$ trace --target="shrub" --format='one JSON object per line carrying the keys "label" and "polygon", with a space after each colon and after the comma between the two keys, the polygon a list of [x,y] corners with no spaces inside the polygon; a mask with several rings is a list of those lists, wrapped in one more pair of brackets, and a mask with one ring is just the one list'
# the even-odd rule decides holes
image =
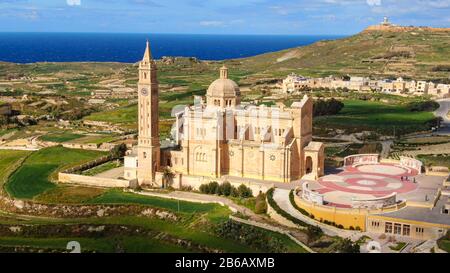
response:
{"label": "shrub", "polygon": [[199,188],[200,192],[207,194],[209,194],[210,193],[209,184],[201,184]]}
{"label": "shrub", "polygon": [[338,243],[336,248],[338,252],[343,253],[360,253],[360,247],[357,243],[353,243],[350,239],[347,238],[342,240]]}
{"label": "shrub", "polygon": [[215,182],[210,182],[209,184],[209,188],[210,194],[218,194],[219,190],[219,186],[218,182],[217,182],[213,181]]}
{"label": "shrub", "polygon": [[259,214],[263,214],[267,212],[267,209],[266,196],[264,193],[260,192],[258,196],[256,198],[255,209],[255,213]]}
{"label": "shrub", "polygon": [[290,195],[289,193],[289,198],[291,203],[294,207],[296,209],[302,213],[304,215],[310,217],[314,219],[314,216],[310,215],[307,211],[299,207],[295,202],[294,190],[291,190]]}
{"label": "shrub", "polygon": [[224,182],[219,186],[218,190],[218,194],[220,195],[229,196],[231,195],[233,186],[228,182]]}
{"label": "shrub", "polygon": [[217,228],[216,232],[219,236],[231,239],[237,241],[255,248],[260,251],[264,252],[275,253],[282,253],[287,251],[287,250],[282,241],[275,237],[271,236],[267,233],[255,227],[235,222],[229,220],[222,224]]}
{"label": "shrub", "polygon": [[217,194],[219,190],[219,185],[218,183],[214,181],[207,184],[202,184],[199,188],[200,192],[207,194]]}
{"label": "shrub", "polygon": [[116,145],[111,151],[111,156],[115,159],[121,158],[125,156],[127,150],[127,146],[123,143],[122,144]]}
{"label": "shrub", "polygon": [[313,112],[313,116],[317,116],[334,115],[338,114],[342,109],[345,105],[341,102],[333,98],[329,100],[322,100],[320,99],[314,102]]}
{"label": "shrub", "polygon": [[252,190],[248,187],[243,184],[242,184],[238,187],[237,191],[238,189],[238,195],[242,198],[248,198],[253,196]]}
{"label": "shrub", "polygon": [[411,102],[407,107],[409,111],[414,112],[419,112],[426,111],[431,112],[436,110],[441,106],[436,101],[432,101],[430,100],[428,101],[423,101]]}
{"label": "shrub", "polygon": [[238,190],[234,187],[232,185],[231,189],[231,193],[229,194],[233,197],[239,197],[239,195]]}
{"label": "shrub", "polygon": [[307,229],[308,241],[310,241],[310,242],[318,240],[323,234],[323,231],[317,226],[310,225]]}

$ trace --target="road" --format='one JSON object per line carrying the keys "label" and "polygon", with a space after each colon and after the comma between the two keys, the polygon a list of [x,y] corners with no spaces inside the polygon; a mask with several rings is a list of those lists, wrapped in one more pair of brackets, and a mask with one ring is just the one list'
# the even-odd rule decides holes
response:
{"label": "road", "polygon": [[394,141],[392,140],[381,141],[382,147],[382,149],[381,154],[380,154],[382,158],[388,158],[390,154],[392,145],[393,145]]}
{"label": "road", "polygon": [[443,100],[438,100],[436,101],[440,104],[440,108],[433,113],[437,116],[438,116],[442,117],[444,121],[441,128],[436,132],[435,133],[435,134],[444,135],[450,135],[450,118],[447,116],[450,110],[450,99],[441,99]]}

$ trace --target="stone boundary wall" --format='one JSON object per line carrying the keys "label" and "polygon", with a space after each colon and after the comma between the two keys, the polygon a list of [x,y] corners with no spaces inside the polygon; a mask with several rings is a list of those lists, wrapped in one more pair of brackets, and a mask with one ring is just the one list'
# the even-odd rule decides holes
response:
{"label": "stone boundary wall", "polygon": [[74,184],[90,186],[98,187],[117,188],[126,188],[130,186],[130,181],[126,180],[97,177],[79,175],[66,173],[58,173],[58,181],[61,183]]}
{"label": "stone boundary wall", "polygon": [[234,221],[244,224],[253,226],[282,234],[287,236],[296,243],[302,247],[307,251],[311,253],[316,253],[316,252],[306,245],[290,234],[291,233],[280,228],[263,223],[255,222],[256,221],[247,220],[230,215],[229,218]]}
{"label": "stone boundary wall", "polygon": [[179,217],[174,213],[168,210],[147,206],[127,204],[125,205],[83,205],[69,204],[65,205],[61,204],[43,204],[25,200],[16,200],[9,197],[0,195],[0,210],[11,213],[43,217],[74,218],[99,218],[115,216],[141,216],[150,218],[155,217],[164,220],[178,221]]}
{"label": "stone boundary wall", "polygon": [[344,160],[344,167],[349,166],[351,166],[357,164],[374,164],[379,163],[379,154],[356,154],[358,155],[353,155],[345,157]]}
{"label": "stone boundary wall", "polygon": [[323,206],[312,203],[307,202],[299,197],[296,193],[294,196],[294,200],[297,206],[303,209],[309,213],[313,215],[315,220],[320,220],[327,221],[342,225],[344,228],[349,229],[351,226],[355,228],[360,227],[362,231],[366,231],[366,219],[368,215],[375,214],[380,214],[389,212],[393,212],[405,207],[408,204],[405,202],[391,206],[378,209],[348,208],[340,208]]}
{"label": "stone boundary wall", "polygon": [[419,172],[420,175],[422,173],[422,169],[423,163],[420,161],[416,159],[402,156],[401,158],[400,156],[400,166],[410,168],[415,170]]}
{"label": "stone boundary wall", "polygon": [[305,182],[302,186],[302,198],[307,201],[310,202],[317,203],[315,204],[323,205],[324,201],[324,199],[323,195],[317,192],[315,192],[309,189],[309,182]]}
{"label": "stone boundary wall", "polygon": [[389,164],[395,164],[399,165],[400,164],[400,160],[392,159],[384,159],[386,158],[382,159],[381,158],[380,163]]}
{"label": "stone boundary wall", "polygon": [[378,198],[366,199],[353,199],[352,202],[352,208],[360,209],[380,209],[384,207],[387,207],[395,205],[397,200],[397,193],[392,193],[390,195]]}
{"label": "stone boundary wall", "polygon": [[105,163],[112,160],[113,159],[111,155],[107,155],[89,162],[76,166],[70,168],[63,171],[63,173],[74,174],[74,173],[90,169]]}

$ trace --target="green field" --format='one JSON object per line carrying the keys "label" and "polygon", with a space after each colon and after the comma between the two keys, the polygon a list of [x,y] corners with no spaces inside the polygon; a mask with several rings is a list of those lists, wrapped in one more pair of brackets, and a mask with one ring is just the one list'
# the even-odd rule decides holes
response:
{"label": "green field", "polygon": [[67,238],[40,238],[6,237],[0,238],[0,246],[5,247],[25,247],[41,249],[49,249],[62,251],[66,251],[67,242],[76,241],[80,243],[82,252],[115,253],[118,245],[124,250],[129,253],[185,253],[189,251],[179,246],[154,239],[145,237],[131,236],[118,236],[113,239],[108,237],[100,238],[81,238],[77,237]]}
{"label": "green field", "polygon": [[24,163],[11,176],[5,186],[6,189],[9,194],[17,198],[30,199],[48,190],[56,187],[56,184],[52,183],[51,180],[56,178],[56,172],[61,168],[75,165],[84,162],[92,160],[105,154],[100,152],[80,150],[68,149],[59,146],[50,148],[43,149],[34,153],[26,159]]}
{"label": "green field", "polygon": [[5,182],[10,174],[14,171],[17,164],[23,159],[31,153],[27,151],[2,150],[0,150],[0,186]]}
{"label": "green field", "polygon": [[344,100],[344,107],[339,114],[332,116],[327,116],[315,118],[315,126],[336,128],[349,129],[357,129],[361,131],[365,129],[370,130],[380,130],[393,133],[395,129],[399,130],[409,128],[415,130],[426,129],[426,123],[434,119],[434,115],[430,112],[410,112],[405,105],[393,105],[377,102],[358,100]]}
{"label": "green field", "polygon": [[428,165],[435,166],[442,166],[450,168],[450,155],[448,154],[442,154],[440,155],[418,155],[417,158],[422,161],[425,165],[426,166],[430,166]]}
{"label": "green field", "polygon": [[169,199],[146,196],[130,193],[126,193],[120,190],[110,190],[103,195],[96,198],[88,202],[94,204],[136,204],[147,205],[184,213],[202,213],[214,210],[221,207],[215,204],[205,204],[188,202],[182,201],[178,202],[178,201]]}
{"label": "green field", "polygon": [[94,176],[101,173],[105,172],[109,170],[117,168],[123,165],[124,164],[120,164],[118,165],[117,161],[110,161],[95,167],[82,172],[82,175],[90,176]]}
{"label": "green field", "polygon": [[118,124],[135,123],[137,120],[137,105],[135,104],[108,111],[100,112],[91,114],[91,115],[86,117],[85,120],[108,122]]}
{"label": "green field", "polygon": [[83,137],[83,135],[76,134],[68,132],[64,132],[62,133],[54,133],[45,135],[41,137],[40,136],[40,140],[45,141],[61,143],[71,141]]}

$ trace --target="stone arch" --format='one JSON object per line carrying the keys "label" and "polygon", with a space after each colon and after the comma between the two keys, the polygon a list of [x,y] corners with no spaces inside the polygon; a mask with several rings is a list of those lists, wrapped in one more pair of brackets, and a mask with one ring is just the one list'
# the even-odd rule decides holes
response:
{"label": "stone arch", "polygon": [[305,173],[308,174],[312,173],[313,171],[313,161],[311,156],[307,156],[305,160]]}

